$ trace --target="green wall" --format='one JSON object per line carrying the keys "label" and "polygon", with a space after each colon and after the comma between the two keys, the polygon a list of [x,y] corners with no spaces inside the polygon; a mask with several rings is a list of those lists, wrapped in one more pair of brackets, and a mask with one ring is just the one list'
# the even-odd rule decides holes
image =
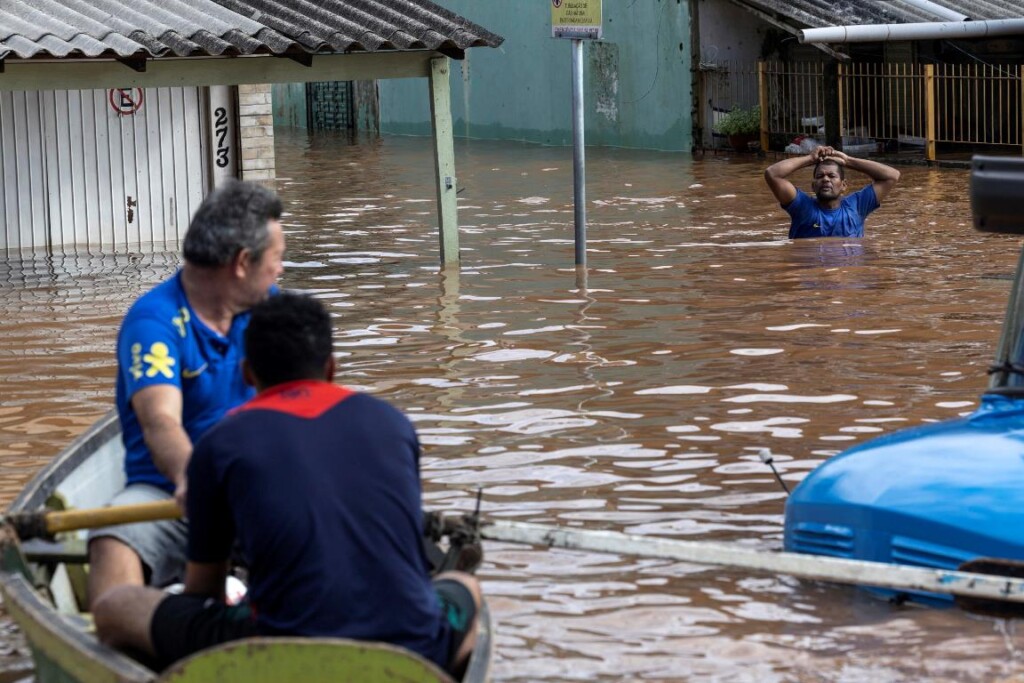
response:
{"label": "green wall", "polygon": [[288,84],[272,84],[272,105],[274,126],[292,127],[306,129],[307,123],[306,83],[290,83]]}
{"label": "green wall", "polygon": [[[685,151],[691,148],[691,96],[689,0],[604,0],[604,40],[585,42],[586,144]],[[452,62],[452,112],[456,136],[529,141],[554,145],[572,144],[571,91],[571,40],[550,38],[550,0],[436,0],[439,4],[506,38],[498,49],[479,47],[466,50],[466,60]],[[429,91],[426,79],[380,81],[381,133],[429,135]]]}

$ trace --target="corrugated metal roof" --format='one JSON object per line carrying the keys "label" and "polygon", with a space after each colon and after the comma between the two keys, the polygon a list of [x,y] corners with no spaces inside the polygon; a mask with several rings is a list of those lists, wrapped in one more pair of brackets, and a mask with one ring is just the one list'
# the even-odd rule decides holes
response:
{"label": "corrugated metal roof", "polygon": [[359,52],[429,49],[447,51],[482,46],[497,47],[503,38],[427,0],[184,0],[29,0],[3,0],[0,4],[0,58],[103,57],[132,58],[144,57]]}
{"label": "corrugated metal roof", "polygon": [[[833,26],[947,21],[938,15],[901,0],[734,0],[737,4],[744,5],[787,19],[798,28],[815,28]],[[974,20],[1008,19],[1024,17],[1024,0],[931,0],[936,4],[963,14]]]}

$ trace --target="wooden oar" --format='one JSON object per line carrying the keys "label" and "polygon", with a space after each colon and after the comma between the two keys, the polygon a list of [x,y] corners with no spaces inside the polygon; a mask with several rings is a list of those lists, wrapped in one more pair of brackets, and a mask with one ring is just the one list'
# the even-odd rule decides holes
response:
{"label": "wooden oar", "polygon": [[782,552],[769,552],[733,547],[720,544],[649,537],[609,531],[585,530],[500,520],[480,525],[480,534],[484,539],[599,552],[658,558],[766,572],[839,583],[921,592],[944,593],[987,601],[1024,603],[1024,579],[1010,576],[937,569]]}
{"label": "wooden oar", "polygon": [[59,532],[141,522],[173,519],[181,517],[181,511],[173,499],[169,499],[164,501],[78,510],[21,512],[6,516],[5,521],[13,526],[20,539],[25,539],[51,536]]}
{"label": "wooden oar", "polygon": [[[958,570],[962,572],[972,572],[1024,579],[1024,562],[997,558],[977,558],[959,565]],[[975,613],[1002,618],[1022,617],[1022,610],[1020,605],[998,600],[991,600],[973,597],[957,596],[956,601],[958,606]]]}
{"label": "wooden oar", "polygon": [[[585,530],[501,520],[481,524],[480,535],[484,539],[607,553],[657,558],[781,574],[807,579],[919,592],[946,593],[958,596],[963,607],[995,602],[1024,603],[1024,570],[1006,566],[1018,564],[1007,560],[976,561],[963,565],[965,569],[977,569],[985,573],[921,568],[911,566],[792,553],[758,551],[712,543],[659,538],[596,530]],[[6,518],[16,529],[21,539],[50,535],[63,531],[177,518],[182,514],[173,499],[151,503],[80,510],[19,513]],[[1007,605],[1009,611],[1017,615],[1021,611]]]}

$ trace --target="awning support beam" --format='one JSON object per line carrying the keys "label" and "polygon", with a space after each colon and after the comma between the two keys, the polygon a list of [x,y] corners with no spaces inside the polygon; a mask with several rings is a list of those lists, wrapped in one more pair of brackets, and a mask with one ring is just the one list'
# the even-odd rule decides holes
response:
{"label": "awning support beam", "polygon": [[436,183],[440,247],[442,267],[459,263],[459,245],[457,203],[457,184],[455,173],[453,130],[450,101],[450,60],[446,57],[432,59],[429,82]]}

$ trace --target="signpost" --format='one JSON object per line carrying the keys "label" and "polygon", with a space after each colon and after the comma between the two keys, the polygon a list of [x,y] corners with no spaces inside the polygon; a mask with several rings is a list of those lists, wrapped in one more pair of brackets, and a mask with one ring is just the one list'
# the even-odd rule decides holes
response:
{"label": "signpost", "polygon": [[576,267],[585,273],[586,261],[586,222],[583,81],[583,40],[602,38],[602,0],[551,0],[552,24],[552,38],[568,38],[572,40],[572,81],[573,139],[575,254]]}
{"label": "signpost", "polygon": [[579,40],[586,39],[601,39],[603,34],[602,29],[602,0],[552,0],[552,38],[567,38]]}

